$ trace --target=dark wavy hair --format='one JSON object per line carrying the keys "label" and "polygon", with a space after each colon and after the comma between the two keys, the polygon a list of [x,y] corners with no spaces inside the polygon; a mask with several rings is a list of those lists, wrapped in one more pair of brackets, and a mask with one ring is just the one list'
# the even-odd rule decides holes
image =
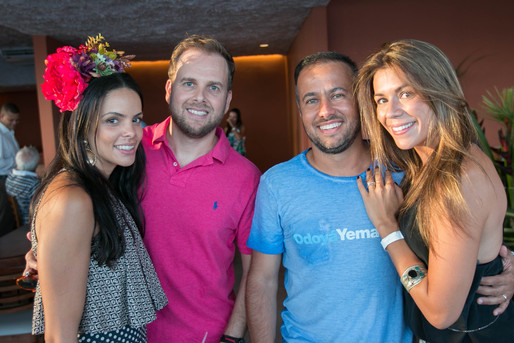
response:
{"label": "dark wavy hair", "polygon": [[70,174],[72,182],[69,186],[78,186],[84,189],[91,198],[93,206],[95,225],[100,229],[95,239],[97,240],[93,255],[98,264],[112,266],[112,262],[122,256],[125,250],[125,243],[123,231],[126,224],[118,222],[114,212],[112,195],[123,203],[130,213],[142,235],[144,234],[143,219],[138,190],[143,183],[145,164],[145,157],[142,144],[137,147],[135,163],[128,167],[116,166],[107,180],[96,167],[87,163],[86,145],[85,141],[91,131],[97,132],[101,106],[108,93],[116,89],[127,88],[136,92],[143,102],[140,88],[132,77],[125,73],[116,73],[108,76],[92,79],[84,92],[76,110],[64,112],[60,120],[59,139],[59,144],[56,155],[49,168],[48,172],[43,179],[41,186],[34,196],[31,208],[33,212],[36,201],[41,197],[42,193],[60,171],[64,168]]}

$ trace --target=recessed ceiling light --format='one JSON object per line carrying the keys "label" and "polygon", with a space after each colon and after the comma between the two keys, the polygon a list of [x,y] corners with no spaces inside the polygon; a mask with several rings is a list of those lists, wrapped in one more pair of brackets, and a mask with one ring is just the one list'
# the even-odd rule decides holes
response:
{"label": "recessed ceiling light", "polygon": [[269,46],[269,44],[265,43],[263,43],[259,45],[261,48],[264,48]]}

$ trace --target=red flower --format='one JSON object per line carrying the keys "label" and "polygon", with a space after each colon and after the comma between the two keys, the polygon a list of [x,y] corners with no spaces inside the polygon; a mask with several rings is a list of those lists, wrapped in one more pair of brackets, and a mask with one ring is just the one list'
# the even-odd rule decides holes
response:
{"label": "red flower", "polygon": [[70,46],[66,46],[58,49],[56,53],[49,55],[45,61],[46,67],[44,76],[45,82],[41,85],[43,94],[47,100],[53,100],[60,109],[61,112],[66,111],[72,111],[76,109],[80,100],[81,100],[83,91],[87,88],[87,84],[80,73],[72,63],[72,56],[82,53],[80,51]]}

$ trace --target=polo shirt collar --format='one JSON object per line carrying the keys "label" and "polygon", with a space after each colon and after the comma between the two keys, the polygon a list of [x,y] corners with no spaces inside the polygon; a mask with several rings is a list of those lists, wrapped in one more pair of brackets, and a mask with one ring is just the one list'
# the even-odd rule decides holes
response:
{"label": "polo shirt collar", "polygon": [[170,124],[171,120],[172,119],[168,116],[164,121],[156,125],[155,129],[153,131],[152,140],[152,144],[154,144],[157,142],[165,142],[167,146],[168,144],[166,137],[166,133]]}
{"label": "polo shirt collar", "polygon": [[211,152],[212,153],[212,157],[223,163],[225,162],[229,154],[231,147],[229,142],[225,135],[224,131],[221,127],[217,127],[216,130],[216,135],[219,139],[215,146]]}

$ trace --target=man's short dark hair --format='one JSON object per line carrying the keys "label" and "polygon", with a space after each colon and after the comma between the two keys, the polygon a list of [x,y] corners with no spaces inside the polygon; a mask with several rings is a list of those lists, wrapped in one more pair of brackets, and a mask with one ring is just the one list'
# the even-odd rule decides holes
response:
{"label": "man's short dark hair", "polygon": [[358,68],[355,62],[349,57],[343,54],[329,51],[325,52],[320,52],[304,57],[296,66],[294,75],[295,87],[297,84],[298,78],[301,71],[306,67],[320,63],[335,62],[341,62],[346,64],[350,67],[352,71],[354,76],[358,73]]}
{"label": "man's short dark hair", "polygon": [[338,62],[343,63],[349,66],[352,71],[354,78],[357,74],[358,68],[355,62],[349,57],[343,54],[338,53],[329,51],[324,52],[320,52],[304,57],[297,65],[294,74],[295,90],[297,102],[299,101],[299,97],[297,88],[297,84],[299,75],[303,69],[309,66],[318,64],[323,63],[334,62]]}
{"label": "man's short dark hair", "polygon": [[7,103],[3,105],[2,104],[1,111],[3,113],[9,113],[16,114],[20,113],[20,112],[17,106],[13,103]]}

